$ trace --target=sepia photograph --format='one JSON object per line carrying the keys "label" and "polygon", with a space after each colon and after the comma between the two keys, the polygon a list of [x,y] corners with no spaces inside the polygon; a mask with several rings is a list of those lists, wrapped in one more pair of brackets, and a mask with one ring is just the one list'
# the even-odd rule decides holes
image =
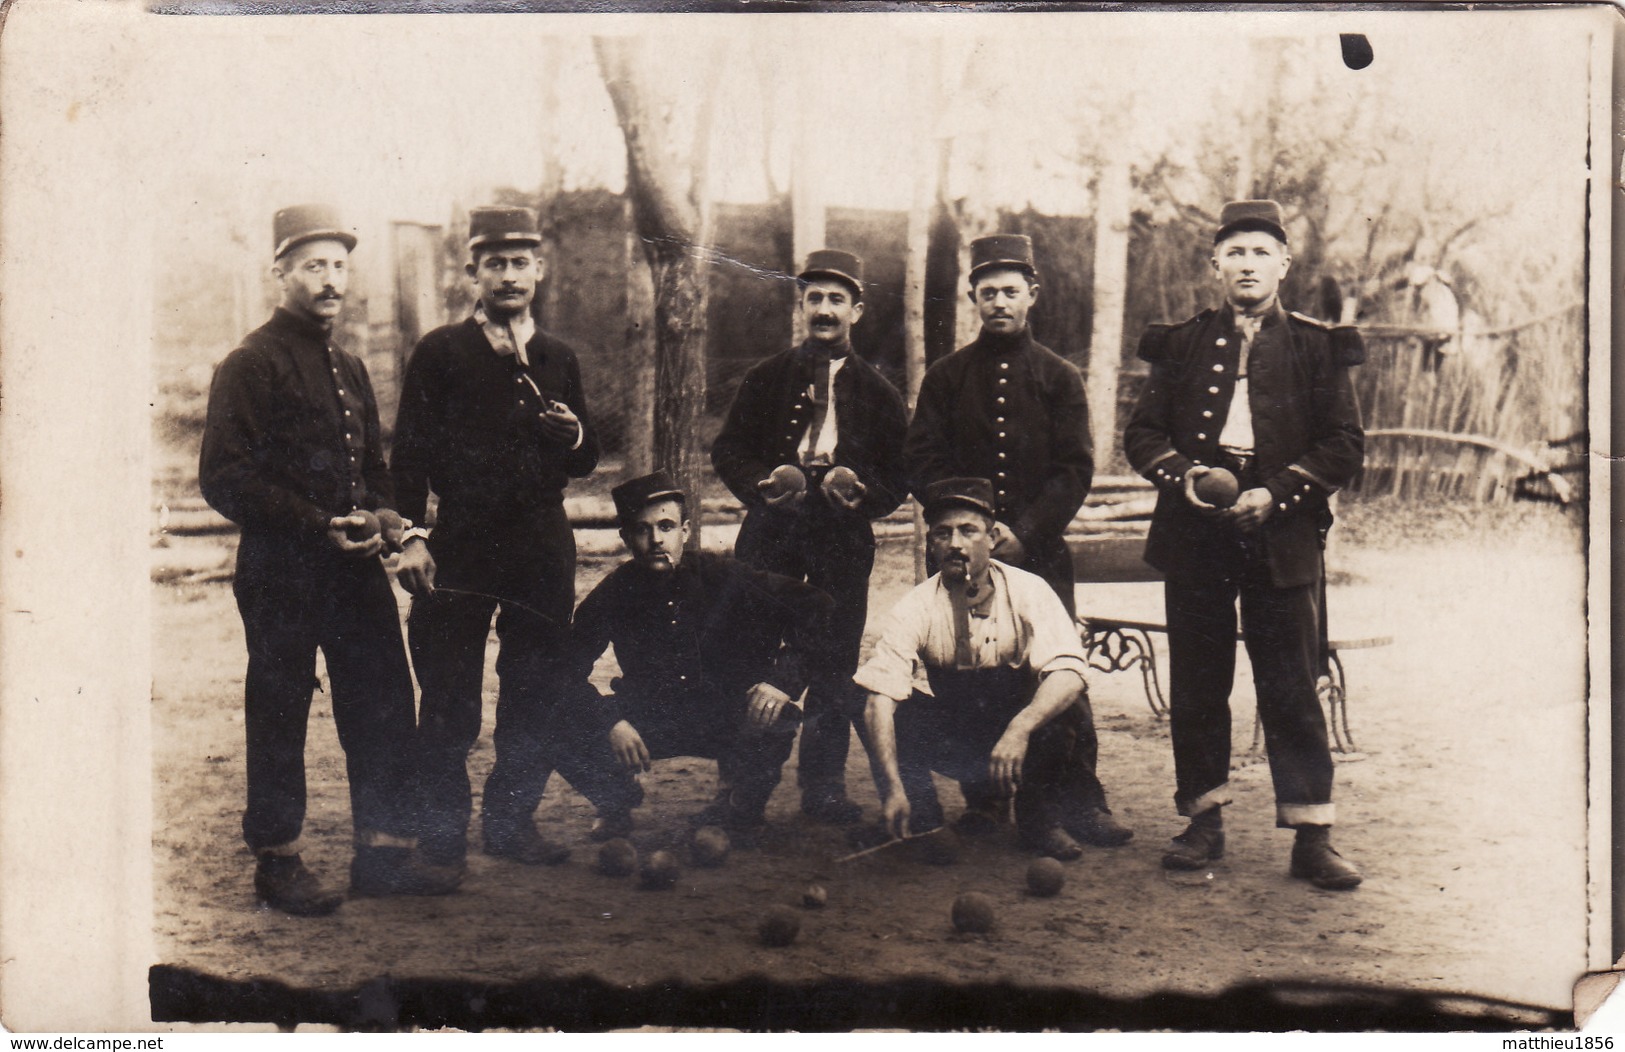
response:
{"label": "sepia photograph", "polygon": [[[10,963],[0,1013],[8,1029],[426,1030],[1534,1031],[1575,1028],[1575,982],[1612,962],[1608,431],[1618,22],[1605,7],[1407,11],[1314,5],[1255,12],[862,4],[571,13],[429,8],[309,13],[221,4],[92,5],[22,0],[0,31],[3,458],[7,633],[0,641],[0,942]],[[84,935],[108,946],[75,994],[60,984]]]}

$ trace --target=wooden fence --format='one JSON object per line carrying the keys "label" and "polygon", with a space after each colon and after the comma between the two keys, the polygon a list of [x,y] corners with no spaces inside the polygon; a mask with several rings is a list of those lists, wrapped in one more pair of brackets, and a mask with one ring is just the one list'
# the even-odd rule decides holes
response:
{"label": "wooden fence", "polygon": [[1354,373],[1368,437],[1365,469],[1352,491],[1366,497],[1392,495],[1409,499],[1448,498],[1483,502],[1530,495],[1565,503],[1583,497],[1586,414],[1586,346],[1584,305],[1577,304],[1507,328],[1464,334],[1398,326],[1365,326],[1367,362]]}

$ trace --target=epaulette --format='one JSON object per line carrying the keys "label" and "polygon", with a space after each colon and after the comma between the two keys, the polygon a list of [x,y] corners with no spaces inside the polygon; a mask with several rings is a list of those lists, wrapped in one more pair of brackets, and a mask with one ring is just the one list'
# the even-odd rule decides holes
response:
{"label": "epaulette", "polygon": [[1138,346],[1137,354],[1140,359],[1154,364],[1165,360],[1167,349],[1167,336],[1174,326],[1168,323],[1149,323],[1142,334]]}
{"label": "epaulette", "polygon": [[1366,359],[1362,336],[1357,326],[1330,323],[1293,311],[1290,316],[1295,320],[1327,333],[1329,337],[1335,364],[1346,367],[1362,365]]}
{"label": "epaulette", "polygon": [[1155,322],[1148,324],[1140,339],[1137,356],[1143,360],[1152,363],[1167,361],[1171,334],[1176,330],[1188,327],[1204,321],[1216,312],[1210,308],[1185,321],[1177,323]]}

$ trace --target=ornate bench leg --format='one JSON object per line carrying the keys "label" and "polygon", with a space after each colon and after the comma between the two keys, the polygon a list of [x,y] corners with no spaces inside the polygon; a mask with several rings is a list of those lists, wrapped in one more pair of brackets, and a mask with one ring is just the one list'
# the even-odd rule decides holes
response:
{"label": "ornate bench leg", "polygon": [[1346,754],[1355,751],[1356,746],[1349,727],[1346,694],[1346,681],[1343,667],[1336,650],[1330,652],[1330,673],[1325,691],[1328,709],[1328,723],[1331,730],[1336,751]]}
{"label": "ornate bench leg", "polygon": [[1154,643],[1146,631],[1106,622],[1099,628],[1087,619],[1079,619],[1078,626],[1089,667],[1111,673],[1138,667],[1142,674],[1143,686],[1148,704],[1157,719],[1162,720],[1167,712],[1167,705],[1161,690],[1158,676]]}
{"label": "ornate bench leg", "polygon": [[1156,654],[1154,641],[1148,633],[1138,632],[1143,641],[1144,655],[1139,659],[1147,700],[1156,718],[1160,720],[1166,717],[1168,710],[1167,703],[1161,690],[1156,663]]}

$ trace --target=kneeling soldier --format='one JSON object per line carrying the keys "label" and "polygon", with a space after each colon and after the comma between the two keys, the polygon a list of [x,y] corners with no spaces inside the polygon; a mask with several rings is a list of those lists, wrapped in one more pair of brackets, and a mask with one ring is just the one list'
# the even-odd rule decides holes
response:
{"label": "kneeling soldier", "polygon": [[[1086,694],[1086,658],[1066,610],[1044,579],[990,558],[999,538],[992,487],[985,479],[945,479],[928,487],[924,504],[931,554],[942,571],[914,588],[890,613],[871,659],[856,673],[856,683],[869,692],[865,716],[881,786],[883,821],[893,837],[924,833],[941,825],[943,816],[931,776],[934,771],[962,781],[974,795],[1015,795],[1016,823],[1024,846],[1061,859],[1077,858],[1083,850],[1061,827],[1055,796],[1076,740],[1074,703]],[[915,664],[923,665],[931,694],[915,689]]]}
{"label": "kneeling soldier", "polygon": [[[613,492],[622,538],[633,557],[610,573],[578,607],[573,625],[567,681],[572,698],[555,713],[555,726],[545,736],[551,764],[600,811],[591,835],[600,841],[628,834],[632,826],[631,810],[643,797],[635,776],[657,759],[691,755],[715,759],[730,793],[697,816],[697,824],[720,824],[741,847],[753,840],[764,823],[765,808],[792,747],[801,712],[793,700],[806,688],[806,640],[817,634],[833,603],[825,593],[801,582],[753,569],[735,559],[707,552],[684,552],[691,531],[686,496],[663,471],[619,485]],[[599,697],[587,681],[594,663],[612,644],[622,672],[610,696]]]}

